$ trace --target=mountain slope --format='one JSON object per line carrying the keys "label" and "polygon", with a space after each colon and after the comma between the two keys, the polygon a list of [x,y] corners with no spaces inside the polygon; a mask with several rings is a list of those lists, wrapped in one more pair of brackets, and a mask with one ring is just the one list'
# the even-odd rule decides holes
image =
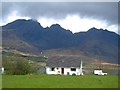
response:
{"label": "mountain slope", "polygon": [[65,51],[67,55],[68,51],[67,48],[71,52],[72,52],[74,48],[74,52],[78,55],[80,55],[80,53],[84,53],[82,54],[81,55],[85,57],[96,58],[96,57],[100,59],[106,60],[108,62],[117,63],[118,57],[118,49],[120,44],[119,44],[118,40],[120,40],[120,36],[113,32],[111,32],[107,30],[92,28],[90,29],[86,32],[81,32],[73,34],[72,32],[61,27],[60,25],[56,24],[55,24],[50,27],[44,28],[36,21],[32,20],[27,20],[21,19],[10,23],[4,26],[2,26],[3,40],[3,47],[8,47],[13,49],[17,49],[24,52],[25,51],[29,53],[30,52],[39,54],[42,51],[46,50],[46,51],[50,49],[54,51],[54,49],[56,49],[58,53],[60,49],[61,50],[65,53]]}
{"label": "mountain slope", "polygon": [[98,29],[94,28],[90,28],[92,29],[88,30],[88,32],[84,33],[85,34],[81,37],[80,37],[81,35],[81,33],[78,33],[78,37],[80,38],[83,38],[85,40],[82,40],[82,44],[79,46],[81,51],[82,51],[89,55],[90,56],[99,57],[110,60],[111,62],[115,62],[113,61],[117,62],[118,58],[118,46],[119,48],[118,44],[118,40],[120,40],[120,36],[112,32],[110,32],[106,30]]}

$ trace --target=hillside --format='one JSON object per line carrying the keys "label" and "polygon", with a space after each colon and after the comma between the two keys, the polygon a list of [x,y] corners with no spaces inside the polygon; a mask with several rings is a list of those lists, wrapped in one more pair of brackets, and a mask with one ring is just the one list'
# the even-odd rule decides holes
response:
{"label": "hillside", "polygon": [[[2,25],[3,48],[8,49],[14,49],[22,52],[34,54],[38,54],[39,55],[41,51],[46,53],[44,54],[48,55],[49,54],[49,58],[50,57],[55,55],[52,53],[56,53],[59,57],[61,52],[64,56],[68,56],[72,55],[75,59],[78,55],[81,59],[81,56],[83,59],[92,60],[96,59],[105,61],[106,62],[114,63],[118,63],[118,50],[120,46],[118,45],[120,45],[118,41],[120,40],[120,36],[117,34],[113,32],[111,32],[107,30],[92,28],[90,29],[86,32],[81,32],[73,34],[72,32],[61,27],[60,25],[56,24],[52,25],[51,27],[43,28],[38,22],[33,20],[28,20],[20,19],[3,26]],[[51,53],[51,55],[50,55],[49,53]]]}

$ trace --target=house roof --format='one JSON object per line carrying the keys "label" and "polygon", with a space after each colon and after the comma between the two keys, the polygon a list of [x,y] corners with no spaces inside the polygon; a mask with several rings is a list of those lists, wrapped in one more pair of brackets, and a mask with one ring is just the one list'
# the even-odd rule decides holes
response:
{"label": "house roof", "polygon": [[53,56],[55,57],[48,58],[47,65],[45,66],[52,67],[80,67],[81,61],[80,57],[79,59],[77,58],[68,57],[64,56]]}

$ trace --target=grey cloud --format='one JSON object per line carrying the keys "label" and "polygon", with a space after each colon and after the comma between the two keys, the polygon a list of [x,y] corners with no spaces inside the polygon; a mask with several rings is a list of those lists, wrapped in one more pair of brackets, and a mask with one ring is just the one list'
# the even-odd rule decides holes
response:
{"label": "grey cloud", "polygon": [[7,2],[5,3],[6,2],[2,3],[2,9],[3,21],[8,15],[9,17],[10,12],[14,11],[12,10],[17,10],[21,16],[28,16],[32,18],[37,19],[38,17],[42,17],[45,16],[43,17],[54,18],[63,18],[67,15],[77,14],[82,16],[82,17],[86,16],[87,17],[91,17],[99,19],[106,19],[109,23],[114,24],[116,24],[118,20],[118,3],[116,2],[86,2],[82,3],[84,2],[62,2],[64,3],[60,2],[48,2],[50,3],[44,2],[46,3],[40,2],[22,2],[24,3],[18,2]]}

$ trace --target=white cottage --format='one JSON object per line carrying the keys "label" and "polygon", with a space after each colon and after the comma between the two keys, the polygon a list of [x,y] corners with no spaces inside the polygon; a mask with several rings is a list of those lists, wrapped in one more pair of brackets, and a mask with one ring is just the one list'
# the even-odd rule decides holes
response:
{"label": "white cottage", "polygon": [[46,67],[46,73],[49,74],[53,74],[58,75],[56,74],[63,75],[83,75],[82,68],[82,62],[83,61],[79,60],[74,59],[76,60],[63,58],[59,57],[61,58],[53,59],[48,59],[48,61]]}

